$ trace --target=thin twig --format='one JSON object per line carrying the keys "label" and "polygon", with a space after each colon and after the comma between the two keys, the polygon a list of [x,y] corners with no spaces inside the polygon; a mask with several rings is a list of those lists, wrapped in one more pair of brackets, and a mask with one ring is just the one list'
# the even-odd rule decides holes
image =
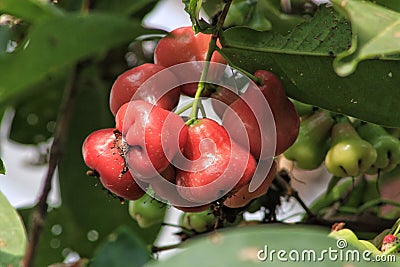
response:
{"label": "thin twig", "polygon": [[77,87],[76,83],[78,78],[79,66],[75,66],[72,70],[64,91],[63,103],[60,108],[55,131],[53,142],[50,149],[49,156],[48,169],[46,174],[42,191],[31,217],[31,226],[29,234],[29,241],[23,263],[24,267],[29,267],[33,265],[34,258],[41,233],[45,224],[45,220],[47,215],[48,206],[47,202],[48,196],[51,190],[52,181],[56,168],[62,157],[66,138],[68,133],[69,125],[77,91]]}
{"label": "thin twig", "polygon": [[176,243],[178,244],[174,244],[160,247],[154,246],[151,247],[151,251],[152,253],[156,253],[158,252],[170,250],[179,248],[180,247],[182,243]]}
{"label": "thin twig", "polygon": [[310,218],[311,217],[315,217],[315,215],[313,213],[307,206],[301,198],[296,190],[284,179],[278,174],[275,177],[275,178],[284,189],[285,187],[286,194],[290,197],[292,197],[296,199],[296,200],[301,206]]}

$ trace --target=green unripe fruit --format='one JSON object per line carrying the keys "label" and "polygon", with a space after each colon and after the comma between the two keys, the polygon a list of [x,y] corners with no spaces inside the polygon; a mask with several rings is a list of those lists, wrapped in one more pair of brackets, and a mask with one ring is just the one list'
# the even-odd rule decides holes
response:
{"label": "green unripe fruit", "polygon": [[306,116],[312,114],[314,111],[314,107],[311,105],[306,104],[296,100],[292,99],[290,99],[291,101],[294,105],[299,116],[300,117]]}
{"label": "green unripe fruit", "polygon": [[329,172],[338,177],[357,176],[367,171],[377,159],[377,152],[371,144],[360,138],[353,126],[348,122],[339,122],[332,128],[332,145],[327,154],[325,160],[325,164]]}
{"label": "green unripe fruit", "polygon": [[329,112],[320,110],[300,123],[300,127],[299,134],[295,142],[284,154],[286,158],[295,162],[298,168],[309,170],[315,169],[320,166],[324,159],[329,146],[329,137],[331,128],[334,123],[334,121]]}
{"label": "green unripe fruit", "polygon": [[216,216],[214,215],[210,209],[200,212],[186,212],[181,215],[180,222],[181,226],[186,229],[191,230],[192,230],[198,233],[202,233],[211,230],[214,226],[217,220]]}
{"label": "green unripe fruit", "polygon": [[377,158],[375,162],[368,171],[368,173],[375,173],[384,171],[388,171],[394,168],[398,164],[400,163],[400,140],[391,135],[381,126],[369,123],[366,123],[359,126],[357,130],[361,138],[365,139],[367,141],[376,149],[377,153]]}
{"label": "green unripe fruit", "polygon": [[138,224],[141,228],[146,228],[163,222],[165,216],[167,205],[153,198],[147,193],[144,196],[137,200],[129,202],[129,212],[130,216],[136,220]]}

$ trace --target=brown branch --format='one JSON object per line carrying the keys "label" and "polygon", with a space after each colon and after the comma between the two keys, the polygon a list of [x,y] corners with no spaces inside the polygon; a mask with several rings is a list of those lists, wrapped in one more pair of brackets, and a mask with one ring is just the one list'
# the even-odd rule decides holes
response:
{"label": "brown branch", "polygon": [[317,217],[309,218],[304,222],[300,222],[299,224],[303,224],[324,226],[331,227],[335,223],[344,222],[346,227],[347,228],[361,232],[368,232],[379,233],[386,229],[388,229],[392,227],[396,221],[395,219],[388,219],[380,218],[375,214],[365,213],[367,214],[356,215],[352,214],[346,215],[339,215],[334,217],[326,218]]}
{"label": "brown branch", "polygon": [[32,214],[31,219],[31,227],[29,233],[29,241],[23,261],[23,267],[31,267],[33,264],[34,257],[41,233],[45,224],[45,218],[46,220],[48,206],[47,201],[51,188],[52,180],[57,166],[61,159],[63,154],[65,141],[67,136],[70,121],[78,87],[77,86],[78,75],[80,67],[77,65],[72,70],[64,91],[63,101],[60,108],[57,121],[53,142],[50,149],[49,156],[48,169],[45,178],[41,194]]}
{"label": "brown branch", "polygon": [[309,217],[313,217],[315,216],[313,213],[307,206],[301,198],[298,193],[285,179],[281,177],[281,174],[277,173],[275,177],[275,178],[282,188],[284,188],[287,196],[292,197],[297,201],[307,214]]}

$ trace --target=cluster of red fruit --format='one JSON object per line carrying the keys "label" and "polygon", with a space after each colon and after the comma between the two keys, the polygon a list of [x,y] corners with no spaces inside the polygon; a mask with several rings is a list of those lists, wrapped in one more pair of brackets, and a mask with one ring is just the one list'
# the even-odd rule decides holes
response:
{"label": "cluster of red fruit", "polygon": [[[286,96],[283,88],[278,78],[270,72],[261,70],[253,74],[260,80],[260,85],[256,86],[258,94],[248,89],[240,96],[223,87],[214,87],[213,91],[207,91],[203,94],[214,99],[216,112],[222,116],[222,125],[208,118],[198,118],[185,123],[184,119],[171,111],[177,106],[181,93],[193,97],[196,93],[199,84],[193,82],[179,85],[181,81],[187,73],[170,71],[168,67],[187,62],[205,61],[211,36],[202,33],[194,34],[192,27],[183,27],[175,30],[159,41],[154,53],[154,64],[145,64],[126,71],[117,78],[111,90],[110,101],[110,108],[116,119],[116,128],[103,129],[90,133],[83,145],[83,155],[85,163],[100,180],[104,187],[121,198],[135,200],[142,196],[150,186],[157,196],[168,201],[173,205],[185,211],[200,211],[208,209],[213,200],[224,199],[224,205],[234,208],[243,206],[266,192],[276,172],[276,165],[272,158],[286,150],[297,138],[299,127],[299,118],[293,105]],[[258,108],[252,106],[252,99],[262,96],[264,101],[271,111],[275,127],[273,131],[274,140],[260,127],[257,112]],[[249,189],[249,184],[261,162],[269,160],[270,164],[261,184],[255,191]],[[210,62],[224,63],[223,58],[215,52]],[[241,138],[243,133],[236,129],[238,123],[242,125],[248,138]],[[266,145],[269,149],[273,145],[273,153],[262,157]],[[241,140],[248,142],[247,147]],[[224,103],[225,108],[217,104]]]}

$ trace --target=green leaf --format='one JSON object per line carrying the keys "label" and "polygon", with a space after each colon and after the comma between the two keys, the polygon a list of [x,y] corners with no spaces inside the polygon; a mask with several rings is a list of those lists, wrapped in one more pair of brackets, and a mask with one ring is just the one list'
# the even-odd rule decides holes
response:
{"label": "green leaf", "polygon": [[134,39],[141,34],[147,33],[158,32],[153,30],[146,29],[141,26],[140,22],[129,20],[120,16],[114,16],[103,14],[92,14],[88,15],[70,14],[71,15],[46,20],[44,23],[35,24],[28,35],[27,40],[26,48],[15,53],[4,55],[0,58],[0,79],[2,83],[0,86],[0,106],[14,98],[20,96],[25,96],[29,90],[29,86],[44,80],[49,76],[80,60],[105,51],[120,44]]}
{"label": "green leaf", "polygon": [[135,0],[137,1],[125,0],[114,1],[104,0],[100,0],[95,2],[95,9],[97,10],[101,10],[106,12],[119,14],[126,15],[131,15],[138,12],[143,9],[153,8],[154,6],[158,1],[159,0]]}
{"label": "green leaf", "polygon": [[370,1],[383,6],[387,8],[391,9],[395,11],[400,12],[400,1],[386,0],[370,0]]}
{"label": "green leaf", "polygon": [[280,77],[288,96],[302,102],[378,124],[394,127],[400,127],[400,113],[393,111],[398,109],[398,99],[400,99],[400,91],[398,87],[400,83],[400,62],[391,60],[370,60],[361,62],[356,72],[344,78],[338,77],[332,67],[334,58],[332,56],[347,50],[351,42],[351,28],[347,21],[331,8],[321,6],[311,20],[298,26],[288,36],[283,36],[276,33],[260,32],[238,27],[225,31],[222,51],[229,57],[234,64],[252,72],[262,69],[270,70]]}
{"label": "green leaf", "polygon": [[29,95],[23,98],[13,105],[15,112],[10,131],[10,135],[9,138],[14,141],[25,144],[37,144],[45,141],[52,137],[54,132],[55,122],[56,121],[63,94],[63,89],[67,81],[66,73],[68,73],[68,69],[66,72],[50,76],[43,82],[30,88]]}
{"label": "green leaf", "polygon": [[388,9],[370,2],[351,0],[332,0],[331,2],[336,9],[347,14],[351,21],[353,34],[352,43],[351,47],[346,51],[337,56],[334,62],[335,71],[341,76],[347,76],[355,71],[359,62],[363,60],[386,56],[400,53],[400,13]]}
{"label": "green leaf", "polygon": [[10,27],[6,25],[0,25],[0,54],[2,54],[6,52],[9,41],[10,40],[12,31]]}
{"label": "green leaf", "polygon": [[0,157],[0,174],[1,174],[5,175],[6,173],[6,169],[4,163]]}
{"label": "green leaf", "polygon": [[125,227],[121,227],[107,237],[104,243],[97,249],[90,266],[95,267],[107,267],[111,266],[126,267],[140,267],[150,260],[150,252],[143,243],[130,229]]}
{"label": "green leaf", "polygon": [[46,19],[53,18],[59,16],[63,14],[61,10],[57,8],[53,5],[45,2],[46,1],[32,0],[0,0],[0,13],[5,13],[25,20],[29,22],[37,22]]}
{"label": "green leaf", "polygon": [[[356,248],[350,246],[339,250],[337,241],[328,237],[328,231],[317,227],[295,226],[266,225],[264,226],[239,228],[212,233],[208,235],[189,242],[184,251],[164,261],[154,262],[145,266],[181,267],[188,266],[189,262],[191,267],[238,266],[244,266],[248,267],[255,266],[320,266],[341,267],[346,264],[345,260],[334,259],[334,256],[329,256],[328,250],[336,250],[335,256],[339,257],[341,251],[345,255],[347,250],[355,250]],[[351,261],[351,265],[355,267],[368,266],[377,266],[372,263],[363,261],[361,251],[360,253],[361,262]],[[380,263],[380,266],[396,266],[396,263]],[[258,259],[266,256],[265,262]],[[285,260],[280,260],[279,256],[287,259]],[[285,252],[278,252],[281,250]]]}
{"label": "green leaf", "polygon": [[201,31],[206,32],[210,25],[200,18],[200,11],[202,7],[203,1],[201,0],[182,0],[185,6],[185,10],[189,15],[194,29],[196,33],[197,33]]}
{"label": "green leaf", "polygon": [[280,0],[262,0],[257,2],[257,6],[258,12],[264,14],[265,18],[269,20],[272,25],[272,31],[277,32],[281,32],[279,33],[285,34],[289,33],[295,26],[303,22],[304,22],[304,18],[300,16],[288,14],[281,12],[280,7]]}
{"label": "green leaf", "polygon": [[21,219],[15,209],[11,205],[3,194],[0,191],[0,266],[19,266],[19,263],[25,253],[27,241],[25,229]]}

